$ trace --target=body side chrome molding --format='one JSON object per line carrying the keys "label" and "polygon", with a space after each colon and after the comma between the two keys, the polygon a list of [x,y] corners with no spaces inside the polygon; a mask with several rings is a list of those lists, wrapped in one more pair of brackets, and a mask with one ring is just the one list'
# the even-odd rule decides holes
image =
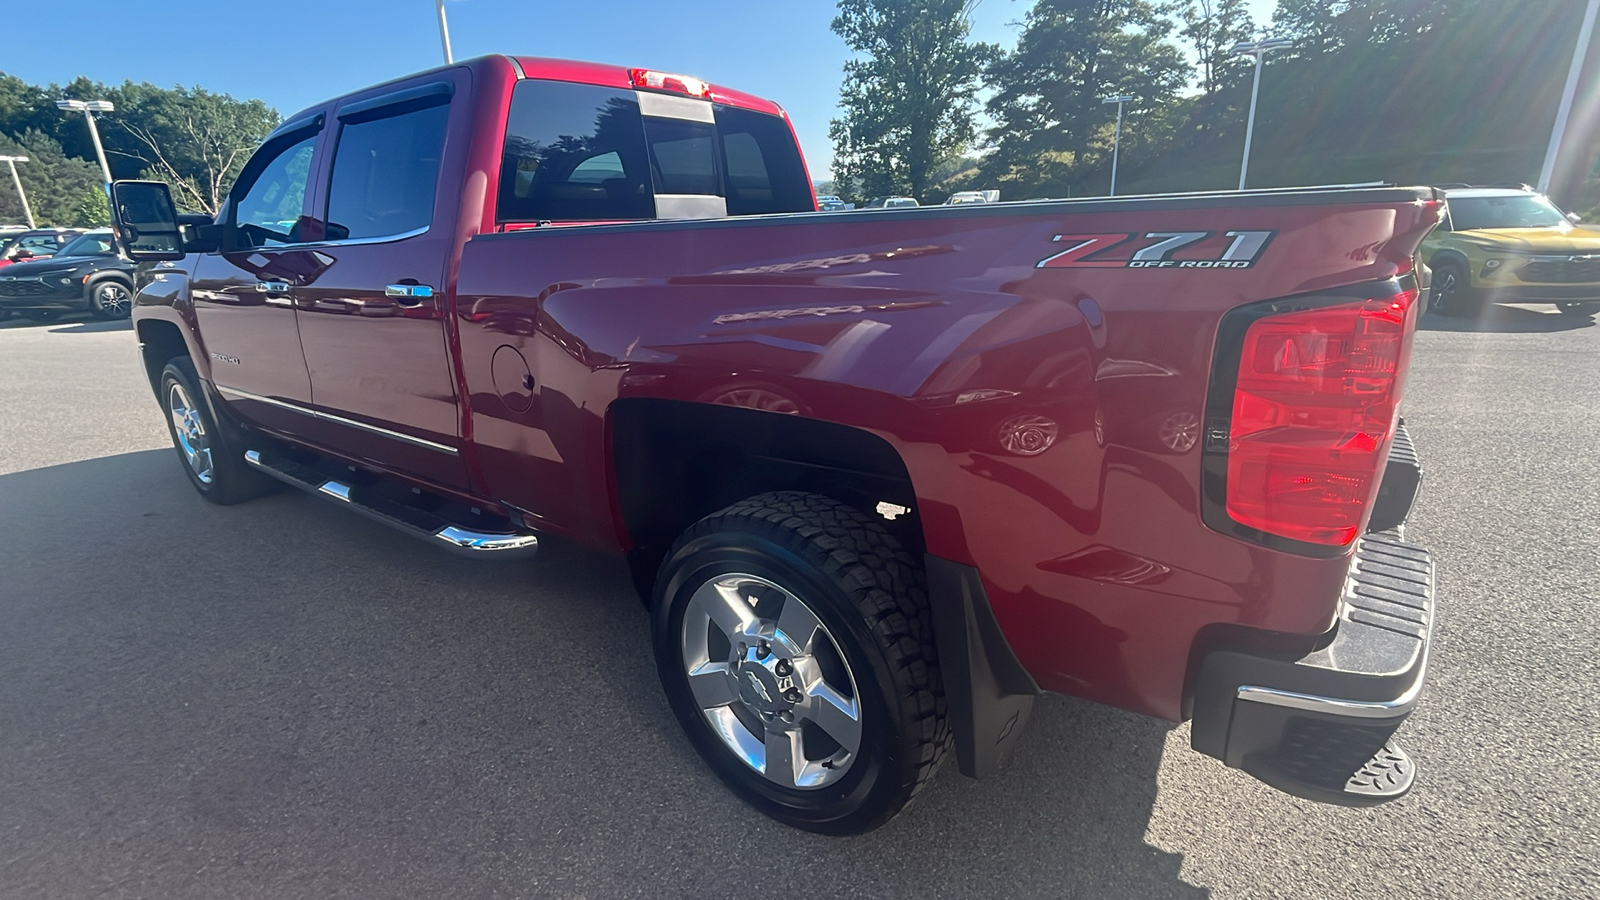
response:
{"label": "body side chrome molding", "polygon": [[420,447],[454,456],[459,455],[457,448],[328,413],[294,403],[260,395],[217,383],[217,388],[220,392],[241,399],[261,402],[314,418],[337,423]]}

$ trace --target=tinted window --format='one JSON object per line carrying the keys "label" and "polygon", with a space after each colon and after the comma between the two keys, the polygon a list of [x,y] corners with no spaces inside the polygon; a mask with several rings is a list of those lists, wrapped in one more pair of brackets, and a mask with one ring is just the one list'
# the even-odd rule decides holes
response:
{"label": "tinted window", "polygon": [[61,250],[60,256],[69,257],[99,255],[108,255],[113,253],[113,247],[111,233],[88,233],[74,240]]}
{"label": "tinted window", "polygon": [[713,126],[709,123],[654,117],[645,119],[645,130],[649,144],[652,173],[656,194],[672,194],[723,195],[717,174]]}
{"label": "tinted window", "polygon": [[342,124],[329,187],[327,238],[331,240],[388,237],[405,234],[429,227],[433,218],[433,207],[450,106],[436,105],[384,117]]}
{"label": "tinted window", "polygon": [[268,144],[261,152],[264,162],[253,158],[243,174],[247,180],[255,171],[254,179],[235,200],[235,215],[241,246],[259,247],[298,242],[291,235],[302,213],[316,136],[314,132],[299,141],[275,146]]}
{"label": "tinted window", "polygon": [[35,254],[54,254],[60,244],[56,235],[33,235],[22,238],[17,244]]}
{"label": "tinted window", "polygon": [[656,214],[642,120],[636,96],[629,90],[526,79],[515,87],[507,126],[497,210],[500,221],[565,221],[649,219]]}
{"label": "tinted window", "polygon": [[732,215],[809,211],[815,209],[810,184],[799,151],[787,122],[781,117],[718,104],[714,111],[722,146],[723,164],[727,180],[727,212]]}
{"label": "tinted window", "polygon": [[1569,222],[1556,207],[1543,197],[1529,194],[1497,197],[1476,197],[1448,199],[1453,228],[1457,231],[1486,228],[1550,227],[1564,226]]}

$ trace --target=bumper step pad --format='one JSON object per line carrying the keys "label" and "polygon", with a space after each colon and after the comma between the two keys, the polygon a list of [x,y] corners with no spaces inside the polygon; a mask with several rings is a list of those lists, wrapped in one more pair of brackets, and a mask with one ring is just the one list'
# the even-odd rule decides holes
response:
{"label": "bumper step pad", "polygon": [[1417,703],[1423,681],[1434,612],[1434,568],[1428,551],[1387,534],[1370,534],[1361,539],[1345,585],[1338,627],[1327,644],[1296,658],[1275,657],[1242,650],[1213,650],[1201,665],[1195,697],[1192,746],[1282,791],[1310,800],[1348,806],[1370,806],[1403,797],[1412,787],[1417,766],[1391,737]]}

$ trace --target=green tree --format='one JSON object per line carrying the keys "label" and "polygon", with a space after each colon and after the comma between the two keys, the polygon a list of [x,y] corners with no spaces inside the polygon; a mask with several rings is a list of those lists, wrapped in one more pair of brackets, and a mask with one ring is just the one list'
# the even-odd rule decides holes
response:
{"label": "green tree", "polygon": [[971,11],[978,0],[841,0],[832,28],[859,57],[845,62],[840,102],[845,114],[831,123],[830,136],[835,146],[834,181],[855,195],[867,197],[906,193],[927,202],[934,171],[942,163],[964,151],[975,138],[976,95],[984,65],[997,52],[993,46],[969,41]]}
{"label": "green tree", "polygon": [[1255,34],[1255,24],[1250,14],[1245,0],[1179,0],[1169,8],[1180,26],[1179,33],[1194,47],[1201,91],[1208,96],[1220,89],[1228,75],[1239,75],[1247,66],[1230,52],[1230,48],[1237,42],[1251,40]]}
{"label": "green tree", "polygon": [[56,98],[105,99],[115,103],[115,112],[99,115],[99,129],[114,177],[151,177],[171,184],[176,202],[193,209],[214,214],[250,153],[279,122],[278,112],[259,100],[240,100],[197,87],[160,88],[150,84],[127,82],[117,88],[81,77],[65,85],[32,86],[13,76],[0,74],[0,133],[18,139],[30,131],[50,138],[70,157],[94,163],[94,147],[81,115],[63,115],[55,106]]}
{"label": "green tree", "polygon": [[[85,197],[91,194],[101,197],[100,204],[104,206],[101,176],[97,164],[67,156],[53,138],[38,131],[31,130],[24,133],[20,141],[0,134],[0,154],[28,156],[30,162],[17,164],[18,176],[22,182],[36,221],[41,226],[79,227],[104,224],[106,219],[94,217],[85,205]],[[0,179],[0,222],[24,224],[26,219],[8,172],[4,172]]]}
{"label": "green tree", "polygon": [[259,100],[239,101],[228,95],[179,86],[170,90],[129,82],[117,91],[120,114],[114,121],[120,132],[133,140],[119,140],[115,153],[139,161],[142,175],[167,182],[172,187],[176,203],[212,215],[219,210],[234,179],[256,147],[280,121],[279,113]]}
{"label": "green tree", "polygon": [[1272,19],[1274,35],[1294,39],[1298,55],[1306,56],[1329,52],[1343,46],[1345,36],[1341,31],[1339,20],[1355,4],[1354,0],[1279,0]]}
{"label": "green tree", "polygon": [[988,70],[995,93],[986,106],[996,124],[986,135],[993,150],[985,160],[985,177],[1012,199],[1068,193],[1092,183],[1098,188],[1109,174],[1115,107],[1101,102],[1110,95],[1127,94],[1137,98],[1127,106],[1120,145],[1123,164],[1135,163],[1170,142],[1184,111],[1176,96],[1189,82],[1189,66],[1182,52],[1167,40],[1173,26],[1156,4],[1143,0],[1038,0],[1027,14],[1015,51],[1000,57]]}

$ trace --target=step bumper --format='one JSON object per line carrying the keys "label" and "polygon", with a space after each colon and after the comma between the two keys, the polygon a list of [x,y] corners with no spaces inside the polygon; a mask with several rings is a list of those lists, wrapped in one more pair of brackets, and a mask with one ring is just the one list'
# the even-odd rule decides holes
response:
{"label": "step bumper", "polygon": [[1387,534],[1369,534],[1360,541],[1345,585],[1338,622],[1330,640],[1321,648],[1297,656],[1228,649],[1214,651],[1201,658],[1195,680],[1192,746],[1289,794],[1317,801],[1352,806],[1368,806],[1400,798],[1411,789],[1416,767],[1391,737],[1416,706],[1424,683],[1434,611],[1434,569],[1429,551]]}

